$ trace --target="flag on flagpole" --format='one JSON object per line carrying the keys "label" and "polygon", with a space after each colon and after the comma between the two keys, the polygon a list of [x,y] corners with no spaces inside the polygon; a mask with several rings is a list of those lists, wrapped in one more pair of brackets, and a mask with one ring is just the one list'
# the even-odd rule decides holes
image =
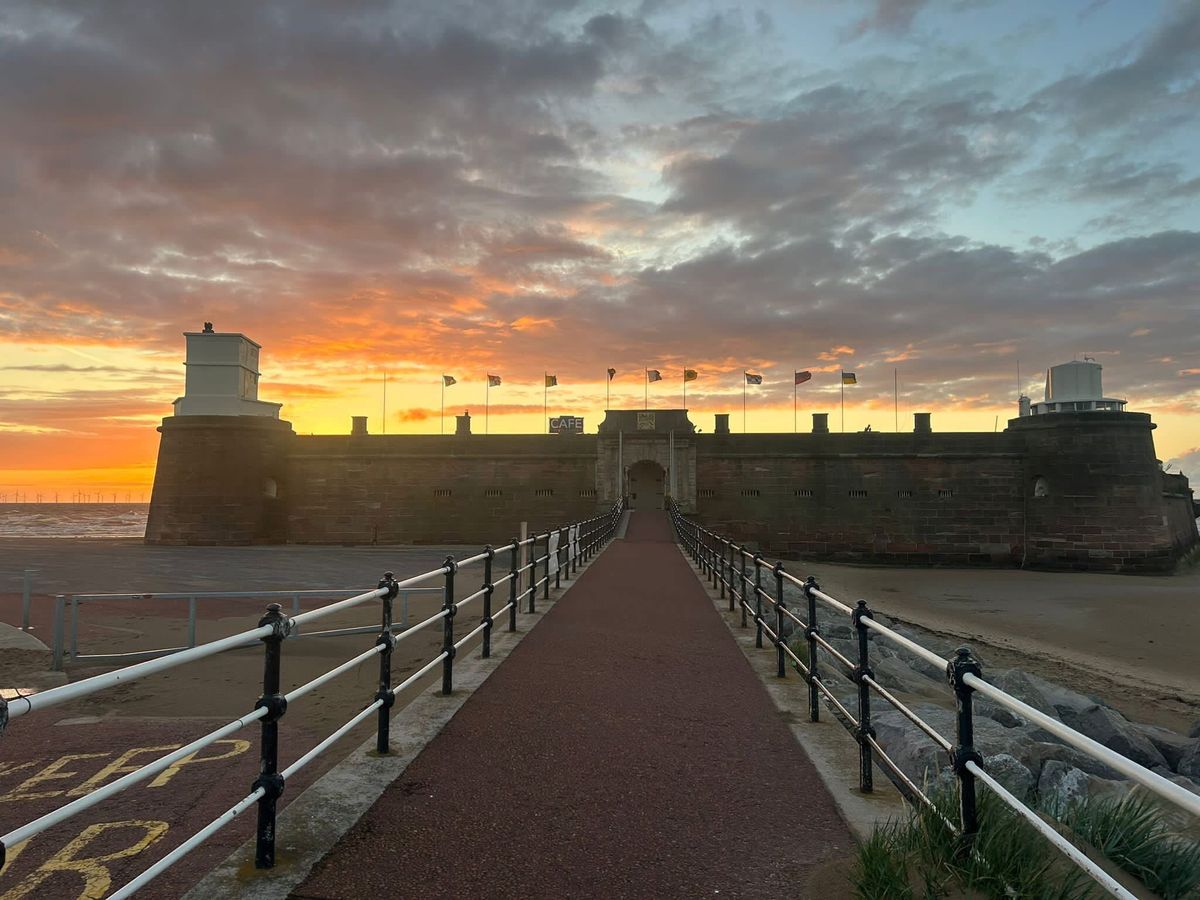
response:
{"label": "flag on flagpole", "polygon": [[557,376],[555,375],[545,374],[545,387],[557,386]]}
{"label": "flag on flagpole", "polygon": [[651,370],[647,369],[647,376],[648,382],[656,382],[662,379],[661,372],[658,370]]}
{"label": "flag on flagpole", "polygon": [[696,370],[690,369],[684,369],[684,377],[683,379],[685,383],[691,381],[697,380],[698,374]]}
{"label": "flag on flagpole", "polygon": [[607,369],[608,379],[610,382],[614,378],[617,373],[616,369],[611,367]]}
{"label": "flag on flagpole", "polygon": [[852,372],[847,372],[843,370],[842,373],[842,385],[852,385],[857,384],[856,374]]}
{"label": "flag on flagpole", "polygon": [[762,385],[763,376],[760,374],[755,374],[747,372],[745,374],[746,383],[753,385]]}
{"label": "flag on flagpole", "polygon": [[795,374],[795,385],[799,385],[808,381],[813,377],[810,371],[797,371]]}
{"label": "flag on flagpole", "polygon": [[497,375],[488,374],[487,377],[488,387],[501,385],[502,381],[501,376]]}
{"label": "flag on flagpole", "polygon": [[442,375],[443,382],[443,386],[450,386],[456,384],[456,379],[452,376],[446,375]]}

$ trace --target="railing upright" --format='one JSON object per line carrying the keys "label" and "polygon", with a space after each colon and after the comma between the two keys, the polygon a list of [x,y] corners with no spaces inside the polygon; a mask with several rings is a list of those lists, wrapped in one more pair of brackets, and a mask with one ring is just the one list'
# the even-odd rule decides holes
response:
{"label": "railing upright", "polygon": [[22,621],[21,630],[28,632],[31,628],[30,620],[32,600],[33,582],[34,576],[39,573],[39,570],[28,568],[23,571],[22,590]]}
{"label": "railing upright", "polygon": [[738,547],[737,551],[740,558],[739,591],[739,604],[741,608],[741,627],[744,628],[748,627],[748,605],[745,598],[746,588],[748,582],[746,560],[747,559],[744,545]]}
{"label": "railing upright", "polygon": [[55,598],[52,629],[52,669],[60,672],[63,668],[64,646],[64,636],[66,609],[66,595],[58,594]]}
{"label": "railing upright", "polygon": [[964,646],[957,649],[955,657],[947,666],[947,676],[956,698],[957,745],[954,750],[954,770],[959,780],[960,814],[964,853],[970,850],[978,830],[976,779],[967,764],[972,763],[980,767],[984,765],[982,756],[975,750],[973,735],[973,688],[963,680],[966,675],[971,674],[978,678],[982,677],[981,665],[973,657],[969,648]]}
{"label": "railing upright", "polygon": [[560,588],[561,584],[562,560],[562,536],[563,530],[560,526],[556,532],[558,539],[555,549],[555,577],[554,586],[556,590]]}
{"label": "railing upright", "polygon": [[485,546],[485,552],[483,580],[483,621],[484,627],[482,639],[481,657],[485,659],[490,658],[493,623],[492,610],[492,599],[494,590],[493,577],[493,561],[496,553],[490,544]]}
{"label": "railing upright", "polygon": [[[719,539],[720,545],[720,561],[718,565],[718,574],[719,598],[723,600],[726,599],[726,552],[729,542],[722,538]],[[729,609],[732,611],[732,604]]]}
{"label": "railing upright", "polygon": [[858,727],[856,738],[859,744],[860,774],[860,790],[866,793],[873,792],[873,764],[872,749],[870,741],[875,735],[871,722],[871,689],[867,679],[875,676],[870,667],[868,629],[864,620],[875,618],[864,600],[860,599],[852,613],[852,622],[857,636],[858,654],[858,663],[854,673],[858,696]]}
{"label": "railing upright", "polygon": [[188,597],[187,645],[188,648],[194,648],[197,644],[197,597],[193,595]]}
{"label": "railing upright", "polygon": [[816,637],[818,633],[817,614],[817,600],[814,592],[820,588],[814,576],[808,576],[804,586],[804,591],[807,601],[807,626],[805,631],[808,645],[808,667],[807,680],[809,688],[809,705],[810,721],[818,723],[820,716],[819,693],[818,647]]}
{"label": "railing upright", "polygon": [[452,694],[453,684],[453,662],[456,649],[454,645],[454,619],[457,612],[457,606],[455,602],[455,576],[457,569],[457,564],[453,558],[448,556],[444,562],[445,572],[443,632],[443,646],[442,651],[445,655],[443,662],[442,685],[442,695]]}
{"label": "railing upright", "polygon": [[511,542],[511,555],[509,577],[509,632],[516,632],[517,616],[519,601],[518,595],[519,569],[519,553],[520,543],[519,539],[514,537]]}
{"label": "railing upright", "polygon": [[716,560],[716,548],[721,547],[721,539],[713,533],[712,538],[712,544],[709,545],[708,556],[708,575],[712,580],[714,590],[720,586],[721,580],[721,566]]}
{"label": "railing upright", "polygon": [[381,631],[376,643],[384,648],[380,652],[380,665],[379,688],[375,698],[382,704],[377,712],[377,735],[376,752],[381,755],[390,753],[390,711],[394,704],[395,697],[392,688],[392,655],[397,642],[392,630],[393,622],[393,601],[398,593],[398,586],[393,572],[387,571],[377,586],[388,591],[381,599]]}
{"label": "railing upright", "polygon": [[537,567],[537,538],[535,534],[530,540],[529,551],[528,576],[529,581],[527,605],[527,612],[531,614],[535,613],[536,609]]}
{"label": "railing upright", "polygon": [[252,791],[263,790],[263,796],[258,800],[255,866],[260,869],[273,868],[275,863],[276,802],[284,790],[284,780],[278,769],[278,722],[287,710],[287,701],[280,691],[281,645],[291,631],[291,620],[282,613],[280,603],[270,603],[258,627],[268,626],[272,629],[270,634],[262,638],[264,649],[263,690],[255,708],[265,708],[267,713],[261,721],[260,756],[259,776],[252,786]]}
{"label": "railing upright", "polygon": [[783,567],[782,562],[777,562],[773,569],[775,580],[775,621],[777,669],[777,677],[782,678],[786,677],[784,645],[784,625],[785,611]]}
{"label": "railing upright", "polygon": [[762,591],[762,562],[763,558],[761,552],[755,552],[753,559],[755,571],[754,578],[755,612],[754,616],[756,628],[755,648],[761,649],[763,645]]}
{"label": "railing upright", "polygon": [[543,600],[549,600],[550,582],[550,570],[551,552],[550,548],[551,540],[551,532],[549,531],[545,534],[546,542],[546,546],[543,587]]}
{"label": "railing upright", "polygon": [[734,587],[735,565],[735,546],[732,541],[727,542],[729,550],[728,562],[726,568],[726,585],[730,612],[735,611],[735,594]]}

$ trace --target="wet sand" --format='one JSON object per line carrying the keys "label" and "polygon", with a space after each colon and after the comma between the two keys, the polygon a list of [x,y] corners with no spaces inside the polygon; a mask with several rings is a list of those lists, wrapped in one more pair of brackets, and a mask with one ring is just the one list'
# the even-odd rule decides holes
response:
{"label": "wet sand", "polygon": [[1020,667],[1109,701],[1133,719],[1185,731],[1200,719],[1200,566],[1169,576],[1129,576],[1011,570],[918,569],[787,563],[791,571],[815,574],[826,592],[850,604],[862,597],[876,611],[971,644],[992,668]]}

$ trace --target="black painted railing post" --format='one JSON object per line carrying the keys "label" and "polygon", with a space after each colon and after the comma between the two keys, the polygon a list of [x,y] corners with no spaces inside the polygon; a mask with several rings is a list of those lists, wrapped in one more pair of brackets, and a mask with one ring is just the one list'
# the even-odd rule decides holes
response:
{"label": "black painted railing post", "polygon": [[755,647],[761,649],[763,645],[762,593],[762,557],[761,552],[755,552],[753,559],[755,569],[754,578],[755,611],[754,616],[756,627]]}
{"label": "black painted railing post", "polygon": [[555,550],[555,581],[554,585],[556,590],[560,588],[561,584],[562,556],[562,547],[561,543],[563,530],[561,528],[557,530],[558,540]]}
{"label": "black painted railing post", "polygon": [[493,564],[495,552],[490,544],[485,547],[483,583],[483,633],[481,654],[482,658],[490,658],[491,652],[491,641],[493,625],[492,610],[492,601],[494,589],[493,578]]}
{"label": "black painted railing post", "polygon": [[278,722],[287,710],[287,700],[280,692],[281,647],[293,627],[291,620],[281,612],[281,605],[272,602],[258,626],[270,626],[273,631],[262,639],[264,646],[264,669],[262,694],[254,708],[267,708],[267,714],[261,721],[260,766],[259,775],[253,786],[254,790],[263,789],[264,795],[258,800],[255,865],[259,869],[273,868],[275,861],[276,805],[284,789],[284,780],[278,771]]}
{"label": "black painted railing post", "polygon": [[513,538],[511,542],[511,556],[509,578],[509,632],[516,632],[517,615],[519,602],[518,596],[519,566],[519,552],[520,542],[518,538]]}
{"label": "black painted railing post", "polygon": [[375,644],[384,647],[380,652],[380,665],[379,688],[375,699],[382,703],[378,711],[376,752],[384,756],[390,752],[390,711],[394,704],[391,673],[393,652],[396,645],[396,639],[392,631],[393,619],[393,601],[398,593],[398,586],[392,572],[386,572],[377,587],[388,590],[382,597],[381,632]]}
{"label": "black painted railing post", "polygon": [[446,569],[444,590],[443,645],[442,649],[445,656],[443,660],[442,695],[452,694],[453,684],[453,662],[456,651],[454,644],[454,621],[457,611],[455,600],[455,574],[457,570],[457,564],[453,557],[447,557],[443,564]]}
{"label": "black painted railing post", "polygon": [[548,600],[549,596],[551,578],[550,577],[550,568],[551,556],[550,543],[551,533],[547,531],[546,538],[546,547],[543,588],[543,599]]}
{"label": "black painted railing post", "polygon": [[527,612],[531,614],[536,612],[537,569],[537,538],[534,534],[530,539],[528,571],[529,583],[527,603]]}
{"label": "black painted railing post", "polygon": [[814,592],[820,588],[814,576],[809,576],[804,586],[804,591],[807,601],[807,620],[806,635],[808,647],[808,661],[809,671],[807,677],[809,689],[809,703],[810,721],[818,723],[820,714],[818,682],[820,677],[818,667],[818,647],[816,639],[818,633],[817,612],[817,599]]}
{"label": "black painted railing post", "polygon": [[[721,539],[720,544],[720,560],[718,568],[719,574],[719,595],[720,599],[726,599],[726,553],[729,543],[726,539]],[[732,612],[732,603],[729,608]]]}
{"label": "black painted railing post", "polygon": [[739,602],[741,610],[741,627],[745,629],[748,625],[747,617],[748,611],[748,607],[745,596],[747,583],[748,583],[746,562],[747,558],[744,546],[739,546],[737,550],[740,560],[739,587]]}
{"label": "black painted railing post", "polygon": [[974,749],[973,726],[973,688],[964,682],[964,677],[969,673],[981,678],[981,665],[973,657],[968,647],[957,648],[955,657],[947,666],[948,679],[955,693],[957,717],[957,745],[954,751],[954,769],[959,781],[960,795],[960,814],[964,851],[969,850],[978,831],[978,821],[975,776],[967,768],[968,761],[982,767],[983,763],[982,756]]}
{"label": "black painted railing post", "polygon": [[865,601],[860,599],[852,613],[852,622],[857,636],[858,648],[858,664],[855,670],[854,677],[858,690],[858,716],[859,726],[856,736],[860,749],[860,791],[865,792],[873,792],[873,757],[870,739],[876,735],[871,723],[871,689],[866,679],[873,678],[873,672],[870,667],[868,629],[864,620],[874,618]]}
{"label": "black painted railing post", "polygon": [[782,562],[777,562],[773,569],[775,580],[775,606],[776,616],[775,620],[777,669],[777,677],[785,678],[786,674],[784,645],[785,647],[784,630],[785,607],[784,590],[784,568]]}
{"label": "black painted railing post", "polygon": [[728,562],[726,567],[727,577],[727,586],[729,606],[729,611],[735,611],[734,575],[735,577],[735,546],[731,540],[728,542],[729,552]]}
{"label": "black painted railing post", "polygon": [[713,583],[714,590],[720,586],[721,580],[721,566],[716,560],[716,548],[721,547],[721,539],[714,534],[708,536],[713,539],[708,548],[708,576]]}

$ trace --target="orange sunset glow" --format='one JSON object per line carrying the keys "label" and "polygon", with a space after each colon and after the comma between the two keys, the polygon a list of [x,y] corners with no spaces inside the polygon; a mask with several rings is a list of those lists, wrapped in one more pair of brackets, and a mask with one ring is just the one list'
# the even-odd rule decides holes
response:
{"label": "orange sunset glow", "polygon": [[[935,431],[1003,430],[1022,391],[1039,400],[1046,367],[1087,355],[1104,365],[1105,392],[1154,417],[1157,454],[1177,471],[1200,467],[1200,345],[1194,320],[1200,288],[1200,216],[1194,203],[1196,116],[1178,86],[1196,77],[1196,60],[1170,40],[1200,21],[1195,7],[1168,4],[1135,20],[1116,7],[1057,17],[1034,5],[1017,15],[907,3],[902,15],[862,0],[802,22],[793,4],[705,11],[696,6],[487,5],[466,15],[453,4],[275,7],[265,3],[163,4],[137,10],[13,3],[0,14],[0,279],[0,493],[5,499],[148,498],[162,420],[183,390],[183,334],[208,321],[263,345],[260,392],[299,433],[348,433],[351,415],[367,415],[371,432],[439,432],[443,373],[459,381],[445,391],[446,428],[465,409],[491,432],[545,432],[543,373],[557,374],[545,411],[584,416],[589,433],[602,420],[610,365],[612,407],[683,406],[682,368],[697,369],[686,403],[701,430],[728,411],[734,431],[808,431],[812,412],[828,412],[833,430],[912,430],[912,412],[932,412]],[[793,410],[793,371],[813,371]],[[765,376],[748,390],[743,423],[743,371]],[[844,393],[844,425],[840,371],[859,377]],[[664,373],[646,394],[645,368]],[[504,380],[485,394],[486,373]]]}

